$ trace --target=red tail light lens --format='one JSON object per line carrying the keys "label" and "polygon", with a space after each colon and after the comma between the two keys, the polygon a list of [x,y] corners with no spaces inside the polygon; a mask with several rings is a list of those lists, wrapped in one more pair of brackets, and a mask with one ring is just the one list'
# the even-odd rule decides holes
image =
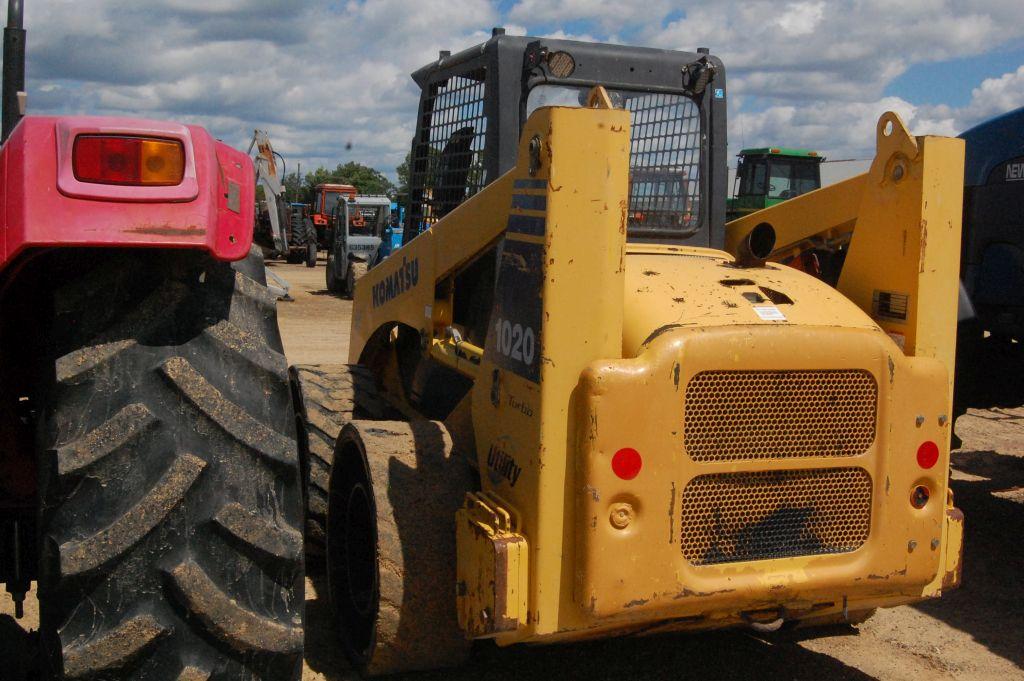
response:
{"label": "red tail light lens", "polygon": [[642,467],[642,458],[638,451],[629,447],[618,450],[612,457],[612,468],[614,473],[620,478],[624,480],[632,480],[638,475]]}
{"label": "red tail light lens", "polygon": [[185,161],[183,144],[177,140],[123,136],[81,135],[75,139],[72,157],[75,177],[81,182],[104,184],[144,186],[172,186],[182,183]]}
{"label": "red tail light lens", "polygon": [[920,467],[926,469],[930,469],[937,463],[939,456],[939,450],[937,444],[931,441],[926,441],[919,446],[917,453],[917,461]]}

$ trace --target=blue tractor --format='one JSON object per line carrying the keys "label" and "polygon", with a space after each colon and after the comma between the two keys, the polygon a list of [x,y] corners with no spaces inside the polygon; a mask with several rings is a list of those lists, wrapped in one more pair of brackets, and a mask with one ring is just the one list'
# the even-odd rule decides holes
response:
{"label": "blue tractor", "polygon": [[959,136],[966,141],[964,227],[961,273],[964,286],[973,306],[979,327],[994,336],[1020,341],[1024,340],[1024,106],[978,125]]}
{"label": "blue tractor", "polygon": [[380,250],[381,259],[388,257],[391,253],[402,245],[403,240],[405,216],[405,206],[393,200],[390,205],[390,217],[388,225],[385,230]]}

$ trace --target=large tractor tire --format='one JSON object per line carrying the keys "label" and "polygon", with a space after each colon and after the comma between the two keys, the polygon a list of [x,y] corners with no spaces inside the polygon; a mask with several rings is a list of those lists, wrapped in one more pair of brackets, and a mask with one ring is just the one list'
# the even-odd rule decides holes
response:
{"label": "large tractor tire", "polygon": [[295,365],[289,371],[298,427],[300,454],[306,508],[305,535],[306,555],[310,563],[323,559],[326,540],[326,524],[328,497],[328,486],[336,440],[343,426],[354,419],[380,419],[385,417],[388,409],[379,392],[375,378],[366,368],[358,365]]}
{"label": "large tractor tire", "polygon": [[345,292],[350,299],[354,297],[355,285],[368,271],[368,266],[366,262],[362,261],[352,261],[349,265],[346,276]]}
{"label": "large tractor tire", "polygon": [[452,454],[452,440],[441,422],[352,421],[343,428],[338,440],[330,484],[327,549],[329,593],[340,623],[343,646],[356,668],[370,676],[461,665],[469,657],[470,645],[458,627],[456,609],[456,578],[455,515],[472,483],[472,474],[465,462]]}
{"label": "large tractor tire", "polygon": [[306,230],[305,243],[306,252],[305,265],[309,268],[316,267],[317,261],[318,243],[316,230],[312,223],[308,219],[305,223]]}
{"label": "large tractor tire", "polygon": [[301,487],[294,417],[273,299],[266,289],[262,261],[257,252],[234,266],[193,253],[158,251],[105,255],[92,252],[66,264],[68,272],[85,271],[54,291],[51,335],[54,346],[51,381],[42,400],[39,440],[41,481],[40,632],[46,677],[77,679],[300,679],[302,663],[304,596]]}

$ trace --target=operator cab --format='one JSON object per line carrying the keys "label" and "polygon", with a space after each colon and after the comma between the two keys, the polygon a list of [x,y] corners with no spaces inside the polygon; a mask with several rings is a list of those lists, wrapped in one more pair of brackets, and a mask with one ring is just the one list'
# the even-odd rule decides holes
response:
{"label": "operator cab", "polygon": [[418,124],[410,159],[410,198],[404,233],[406,243],[515,165],[520,133],[529,115],[542,106],[585,107],[590,92],[597,84],[605,87],[613,105],[631,112],[631,170],[628,221],[628,241],[722,248],[724,242],[725,200],[727,191],[725,73],[722,63],[703,49],[687,52],[505,35],[503,29],[495,29],[487,42],[454,55],[443,51],[438,60],[412,74],[421,89]]}
{"label": "operator cab", "polygon": [[743,149],[739,154],[732,198],[728,202],[728,220],[733,220],[755,211],[807,193],[821,187],[820,165],[825,159],[816,152],[802,149],[776,148]]}

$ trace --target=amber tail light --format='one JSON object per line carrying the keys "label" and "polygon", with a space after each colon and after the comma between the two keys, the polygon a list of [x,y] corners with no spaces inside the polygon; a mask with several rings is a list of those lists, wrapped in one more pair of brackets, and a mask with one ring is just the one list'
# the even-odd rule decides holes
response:
{"label": "amber tail light", "polygon": [[184,147],[180,141],[156,138],[102,135],[80,135],[75,140],[72,156],[74,176],[80,182],[103,184],[139,186],[171,186],[181,184],[184,175],[185,159]]}

